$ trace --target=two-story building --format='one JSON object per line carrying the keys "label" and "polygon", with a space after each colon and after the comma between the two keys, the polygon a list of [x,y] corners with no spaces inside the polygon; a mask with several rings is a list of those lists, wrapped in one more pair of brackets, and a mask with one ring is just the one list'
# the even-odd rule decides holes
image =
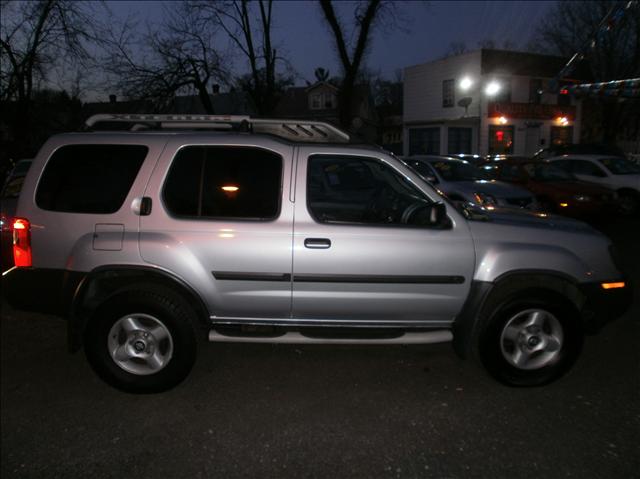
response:
{"label": "two-story building", "polygon": [[[511,51],[481,49],[475,51],[406,68],[404,72],[404,100],[403,105],[404,153],[409,155],[422,154],[509,154],[530,156],[541,148],[554,144],[580,142],[581,105],[565,89],[557,93],[549,93],[549,83],[562,68],[566,60],[559,57]],[[583,72],[577,72],[582,78]]]}

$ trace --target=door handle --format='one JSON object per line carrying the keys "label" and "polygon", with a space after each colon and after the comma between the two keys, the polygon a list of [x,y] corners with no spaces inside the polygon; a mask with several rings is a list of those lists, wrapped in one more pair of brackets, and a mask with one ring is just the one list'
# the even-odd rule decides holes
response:
{"label": "door handle", "polygon": [[306,238],[304,241],[304,247],[311,249],[326,249],[330,248],[331,244],[330,240],[326,238]]}

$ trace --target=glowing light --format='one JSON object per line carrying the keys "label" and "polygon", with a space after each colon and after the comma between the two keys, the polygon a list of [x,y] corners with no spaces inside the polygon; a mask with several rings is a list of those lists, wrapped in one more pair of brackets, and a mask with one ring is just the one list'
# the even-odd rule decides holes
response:
{"label": "glowing light", "polygon": [[493,96],[497,94],[501,89],[501,85],[496,81],[491,81],[486,85],[485,89],[485,93],[489,96]]}
{"label": "glowing light", "polygon": [[464,91],[468,90],[472,87],[473,83],[472,79],[470,77],[466,76],[461,79],[461,80],[459,84],[460,89]]}
{"label": "glowing light", "polygon": [[567,117],[559,117],[555,120],[559,123],[563,126],[569,125],[568,124],[569,122]]}
{"label": "glowing light", "polygon": [[508,121],[506,117],[502,116],[498,118],[498,122],[503,125],[507,123],[507,121]]}
{"label": "glowing light", "polygon": [[239,189],[239,187],[230,185],[226,186],[222,186],[222,188],[221,189],[226,192],[237,192]]}
{"label": "glowing light", "polygon": [[565,202],[558,204],[562,207],[567,207],[570,205],[567,203],[563,203]]}
{"label": "glowing light", "polygon": [[626,286],[625,282],[612,282],[610,283],[601,283],[601,287],[604,289],[613,289],[622,288],[626,287]]}

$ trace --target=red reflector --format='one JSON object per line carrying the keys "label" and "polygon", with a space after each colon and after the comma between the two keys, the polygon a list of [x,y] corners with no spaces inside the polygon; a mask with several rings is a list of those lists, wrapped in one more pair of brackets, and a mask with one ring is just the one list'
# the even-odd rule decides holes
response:
{"label": "red reflector", "polygon": [[12,227],[13,231],[13,247],[14,263],[16,267],[32,267],[32,262],[30,230],[30,224],[28,220],[21,218],[16,218],[13,223]]}

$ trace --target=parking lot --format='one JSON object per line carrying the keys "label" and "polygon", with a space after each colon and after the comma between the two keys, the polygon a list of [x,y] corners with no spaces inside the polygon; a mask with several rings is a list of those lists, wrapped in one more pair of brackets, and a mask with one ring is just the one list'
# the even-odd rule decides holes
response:
{"label": "parking lot", "polygon": [[587,339],[582,357],[569,375],[545,388],[515,389],[498,385],[471,363],[458,360],[449,345],[427,346],[356,347],[219,344],[204,345],[192,373],[185,383],[170,392],[148,396],[127,395],[105,385],[93,374],[82,354],[67,354],[65,322],[52,317],[20,313],[3,304],[1,328],[1,471],[3,477],[406,477],[639,477],[640,465],[640,288],[640,221],[620,220],[601,226],[616,242],[635,283],[634,308],[598,335]]}

